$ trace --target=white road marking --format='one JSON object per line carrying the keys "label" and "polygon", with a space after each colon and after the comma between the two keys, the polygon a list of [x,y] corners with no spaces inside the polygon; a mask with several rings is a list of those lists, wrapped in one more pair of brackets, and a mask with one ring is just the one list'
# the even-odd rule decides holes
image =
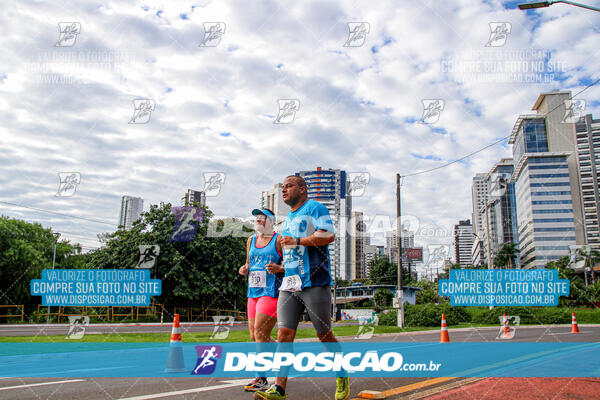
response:
{"label": "white road marking", "polygon": [[69,383],[80,382],[86,381],[82,379],[77,379],[75,380],[65,380],[61,381],[43,382],[39,383],[27,384],[15,386],[4,387],[0,387],[0,391],[12,389],[40,386]]}
{"label": "white road marking", "polygon": [[144,395],[118,399],[121,400],[146,400],[173,396],[182,395],[201,392],[240,386],[241,384],[226,383],[226,384],[189,389],[176,391],[159,393],[147,395]]}
{"label": "white road marking", "polygon": [[[247,379],[227,380],[219,380],[225,383],[221,385],[209,386],[197,388],[176,391],[159,393],[132,397],[118,399],[121,400],[147,400],[165,397],[175,396],[208,391],[221,389],[244,385],[252,380],[252,378],[245,378]],[[276,378],[267,378],[273,380]]]}

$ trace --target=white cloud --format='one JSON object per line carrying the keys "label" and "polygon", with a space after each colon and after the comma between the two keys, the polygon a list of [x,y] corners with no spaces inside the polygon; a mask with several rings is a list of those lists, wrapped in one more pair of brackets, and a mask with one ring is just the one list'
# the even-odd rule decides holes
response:
{"label": "white cloud", "polygon": [[[580,90],[582,78],[598,78],[597,16],[554,6],[539,13],[535,20],[519,10],[504,10],[499,3],[465,1],[458,3],[392,3],[341,5],[334,2],[303,2],[284,7],[269,1],[254,3],[252,8],[241,2],[205,2],[192,8],[191,3],[149,2],[136,6],[113,1],[100,7],[73,3],[63,7],[25,3],[0,17],[6,32],[2,39],[4,57],[0,64],[0,107],[2,200],[116,223],[122,194],[144,197],[146,208],[163,200],[177,204],[187,188],[203,188],[203,171],[222,171],[228,175],[221,194],[207,202],[217,215],[245,216],[258,204],[260,194],[291,173],[318,166],[370,172],[371,181],[364,196],[354,200],[354,208],[369,214],[395,215],[395,175],[431,168],[469,153],[509,134],[517,114],[529,111],[538,94],[555,88]],[[564,82],[555,81],[545,84],[456,82],[451,75],[440,72],[442,59],[468,48],[483,51],[490,34],[488,22],[507,21],[513,25],[505,49],[539,48],[552,50],[554,59],[569,61]],[[475,172],[486,172],[498,158],[511,155],[510,149],[498,145],[467,160],[435,172],[406,178],[403,188],[403,213],[418,217],[422,225],[436,225],[448,231],[460,219],[471,218],[470,182]],[[4,206],[1,213],[33,220],[73,234],[72,239],[96,247],[95,235],[111,227]],[[59,171],[79,171],[83,179],[75,197],[55,198]],[[408,122],[422,118],[422,99],[440,98],[446,101],[439,122],[432,126]],[[74,47],[55,48],[59,22],[80,21],[82,29]],[[280,98],[299,99],[301,108],[292,124],[272,124]],[[151,98],[157,103],[148,124],[129,124],[135,98]],[[370,30],[363,47],[343,48],[348,36],[348,22],[369,22]],[[218,47],[198,47],[204,36],[204,22],[224,22],[227,28]],[[585,93],[589,112],[598,113],[589,100],[597,98],[600,91],[597,87]],[[421,238],[422,244],[449,242],[449,238]],[[442,161],[416,159],[410,153],[440,157]],[[61,73],[75,82],[51,81]],[[432,132],[431,127],[443,129],[447,134]]]}

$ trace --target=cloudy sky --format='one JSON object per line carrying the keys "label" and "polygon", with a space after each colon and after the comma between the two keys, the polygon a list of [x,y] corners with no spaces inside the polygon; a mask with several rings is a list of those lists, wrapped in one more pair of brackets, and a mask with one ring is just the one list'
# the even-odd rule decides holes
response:
{"label": "cloudy sky", "polygon": [[[503,1],[461,1],[369,2],[251,2],[212,1],[192,2],[14,2],[1,13],[3,54],[0,61],[0,214],[41,223],[90,248],[99,247],[95,234],[116,229],[122,194],[143,197],[145,209],[162,201],[177,204],[187,188],[204,189],[206,172],[223,172],[227,178],[218,195],[207,200],[215,215],[246,216],[259,202],[260,194],[289,174],[319,166],[368,173],[371,178],[364,195],[354,198],[354,208],[368,215],[395,215],[395,173],[406,175],[443,165],[508,136],[518,114],[529,112],[539,93],[556,89],[578,92],[600,77],[600,14],[560,4],[526,13]],[[406,177],[403,183],[403,214],[411,215],[423,230],[416,242],[425,246],[450,243],[449,231],[458,220],[471,218],[471,177],[477,172],[487,172],[499,158],[512,155],[506,140],[463,161],[429,173]],[[56,196],[61,172],[78,172],[81,180],[73,196]],[[290,123],[277,123],[280,99],[295,99],[300,106]],[[586,101],[586,112],[600,116],[600,88],[599,84],[578,96]],[[134,100],[152,99],[149,120],[134,109]],[[423,121],[424,104],[437,99],[444,109]],[[14,206],[9,203],[96,220],[92,222]],[[205,28],[224,31],[214,39],[206,38]],[[505,35],[491,35],[492,29]]]}

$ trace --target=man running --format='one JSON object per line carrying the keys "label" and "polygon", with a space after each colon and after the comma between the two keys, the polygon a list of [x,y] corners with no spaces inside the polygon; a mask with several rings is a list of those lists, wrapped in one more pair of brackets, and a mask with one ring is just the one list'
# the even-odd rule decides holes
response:
{"label": "man running", "polygon": [[[308,199],[306,182],[301,176],[287,176],[283,183],[282,194],[284,202],[292,208],[287,214],[280,241],[283,251],[283,265],[285,269],[285,276],[281,286],[277,309],[278,321],[278,342],[293,342],[299,322],[306,309],[320,342],[336,343],[340,347],[331,330],[331,278],[328,245],[335,240],[334,229],[328,209],[319,202]],[[255,392],[254,400],[284,400],[287,396],[285,392],[288,377],[277,377],[275,383],[268,390]],[[336,379],[336,400],[346,400],[349,396],[349,381],[344,370]]]}
{"label": "man running", "polygon": [[[254,226],[257,233],[249,238],[247,242],[247,255],[246,264],[239,269],[239,275],[249,274],[247,297],[248,324],[251,340],[258,343],[275,342],[271,337],[271,332],[277,320],[277,304],[281,282],[284,270],[281,264],[282,256],[282,250],[278,240],[279,235],[273,231],[274,223],[274,214],[270,209],[255,209],[251,212],[256,218]],[[259,376],[244,387],[245,391],[253,392],[268,388],[267,376]]]}

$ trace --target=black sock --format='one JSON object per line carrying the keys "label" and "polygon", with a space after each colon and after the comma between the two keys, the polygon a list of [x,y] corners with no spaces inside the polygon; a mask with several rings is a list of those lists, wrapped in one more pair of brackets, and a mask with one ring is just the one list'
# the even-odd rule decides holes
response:
{"label": "black sock", "polygon": [[281,386],[277,385],[274,385],[276,389],[281,396],[284,396],[285,394],[285,388],[284,390]]}

